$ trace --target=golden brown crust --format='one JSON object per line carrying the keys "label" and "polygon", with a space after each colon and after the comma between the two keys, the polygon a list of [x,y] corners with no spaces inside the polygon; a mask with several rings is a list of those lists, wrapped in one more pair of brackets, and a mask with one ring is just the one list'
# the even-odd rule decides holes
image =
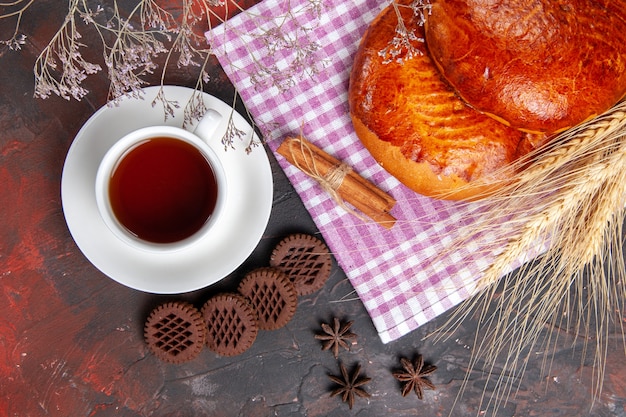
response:
{"label": "golden brown crust", "polygon": [[471,186],[468,182],[454,174],[443,176],[435,173],[427,162],[416,162],[406,158],[402,153],[400,147],[393,145],[389,142],[380,140],[378,136],[369,129],[359,118],[353,117],[354,128],[362,143],[382,167],[401,182],[420,194],[437,198],[456,200],[472,200],[488,192],[490,188],[485,185],[481,186],[477,185]]}
{"label": "golden brown crust", "polygon": [[431,12],[426,22],[426,40],[433,58],[445,78],[463,99],[477,109],[520,129],[538,132],[558,132],[607,110],[626,94],[626,0],[603,1],[587,0],[431,0]]}
{"label": "golden brown crust", "polygon": [[[357,135],[376,160],[389,172],[418,193],[441,198],[468,199],[493,187],[494,183],[507,180],[513,173],[505,167],[545,139],[543,135],[533,136],[506,126],[468,107],[441,78],[421,41],[413,41],[411,46],[422,53],[400,62],[396,59],[406,58],[406,48],[391,62],[385,63],[380,53],[389,45],[395,35],[398,21],[393,8],[387,8],[370,26],[359,47],[352,70],[349,93],[350,110]],[[423,31],[411,9],[403,7],[401,11],[405,25],[418,37],[423,37]]]}

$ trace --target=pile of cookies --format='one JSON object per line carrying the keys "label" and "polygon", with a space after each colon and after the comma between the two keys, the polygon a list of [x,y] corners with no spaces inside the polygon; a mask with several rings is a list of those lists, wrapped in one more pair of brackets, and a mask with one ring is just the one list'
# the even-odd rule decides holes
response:
{"label": "pile of cookies", "polygon": [[257,268],[245,275],[236,292],[213,295],[199,310],[190,303],[180,301],[168,302],[159,306],[152,311],[145,324],[144,333],[149,349],[161,360],[171,363],[183,363],[196,358],[205,346],[221,356],[233,356],[243,353],[252,346],[260,330],[274,330],[285,326],[295,314],[298,296],[310,294],[322,288],[330,275],[332,260],[328,247],[318,238],[305,234],[293,234],[281,240],[273,250],[268,267]]}

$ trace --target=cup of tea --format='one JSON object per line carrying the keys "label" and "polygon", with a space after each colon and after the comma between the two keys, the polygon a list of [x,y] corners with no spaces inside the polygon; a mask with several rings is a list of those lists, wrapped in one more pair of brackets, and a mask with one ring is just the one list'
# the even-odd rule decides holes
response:
{"label": "cup of tea", "polygon": [[214,136],[223,116],[215,110],[209,110],[193,132],[171,126],[150,126],[130,132],[115,143],[106,153],[99,166],[96,177],[96,200],[101,217],[110,230],[120,239],[132,247],[150,251],[170,251],[183,249],[202,239],[219,220],[227,197],[228,189],[224,170],[218,156],[207,143]]}

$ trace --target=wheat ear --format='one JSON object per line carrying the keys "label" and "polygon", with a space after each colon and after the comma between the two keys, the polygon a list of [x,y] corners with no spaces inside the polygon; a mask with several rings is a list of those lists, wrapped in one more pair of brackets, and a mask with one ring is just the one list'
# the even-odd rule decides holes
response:
{"label": "wheat ear", "polygon": [[[483,251],[497,253],[489,267],[484,270],[477,287],[478,295],[462,304],[443,327],[449,336],[449,326],[455,326],[473,311],[479,312],[479,325],[468,372],[481,365],[494,381],[496,387],[492,396],[483,398],[484,402],[495,410],[515,391],[515,381],[520,381],[531,351],[540,345],[546,353],[555,348],[559,335],[553,329],[572,328],[571,337],[584,339],[585,347],[593,339],[594,361],[599,365],[594,388],[596,396],[601,391],[604,374],[604,356],[610,324],[616,324],[621,330],[621,319],[612,320],[615,311],[620,311],[626,292],[624,262],[622,251],[622,223],[624,216],[626,173],[626,103],[622,102],[609,112],[585,124],[564,133],[538,152],[519,162],[519,166],[527,166],[513,183],[504,185],[501,191],[470,209],[481,211],[476,221],[462,230],[453,246],[460,247],[488,232],[495,237],[490,241],[503,247],[486,247]],[[501,277],[517,263],[527,262],[542,246],[547,251],[540,259],[523,265],[517,274]],[[552,330],[542,339],[546,327]],[[498,360],[504,364],[499,368],[495,367]],[[568,314],[557,315],[561,308]]]}

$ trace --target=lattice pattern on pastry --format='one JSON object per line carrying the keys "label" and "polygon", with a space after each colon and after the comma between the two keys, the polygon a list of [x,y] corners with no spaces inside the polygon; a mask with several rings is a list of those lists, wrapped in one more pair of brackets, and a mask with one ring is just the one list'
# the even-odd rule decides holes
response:
{"label": "lattice pattern on pastry", "polygon": [[246,275],[240,284],[239,288],[239,292],[248,298],[257,312],[259,328],[267,330],[277,329],[284,326],[293,316],[295,312],[297,304],[297,293],[294,285],[282,271],[276,268],[259,268]]}
{"label": "lattice pattern on pastry", "polygon": [[192,324],[172,313],[171,313],[154,325],[154,335],[158,340],[156,346],[174,356],[176,356],[188,349],[194,343],[189,338],[194,334],[190,329]]}
{"label": "lattice pattern on pastry", "polygon": [[258,328],[255,311],[243,296],[236,294],[219,294],[208,300],[203,307],[202,313],[208,328],[207,341],[208,348],[222,356],[233,356],[242,353],[252,345],[258,332]]}
{"label": "lattice pattern on pastry", "polygon": [[295,234],[284,239],[277,245],[272,254],[269,264],[280,269],[294,282],[297,291],[299,295],[309,294],[322,288],[330,274],[332,263],[330,253],[326,245],[320,240],[310,235],[300,234]]}
{"label": "lattice pattern on pastry", "polygon": [[185,362],[194,358],[199,354],[205,342],[206,334],[206,328],[200,312],[190,304],[182,302],[170,302],[162,305],[153,310],[145,325],[144,334],[149,347],[156,356],[165,361],[175,363]]}
{"label": "lattice pattern on pastry", "polygon": [[226,347],[231,347],[237,350],[237,346],[247,329],[246,325],[240,318],[236,311],[231,308],[226,307],[214,310],[207,319],[210,324],[208,325],[209,337]]}

